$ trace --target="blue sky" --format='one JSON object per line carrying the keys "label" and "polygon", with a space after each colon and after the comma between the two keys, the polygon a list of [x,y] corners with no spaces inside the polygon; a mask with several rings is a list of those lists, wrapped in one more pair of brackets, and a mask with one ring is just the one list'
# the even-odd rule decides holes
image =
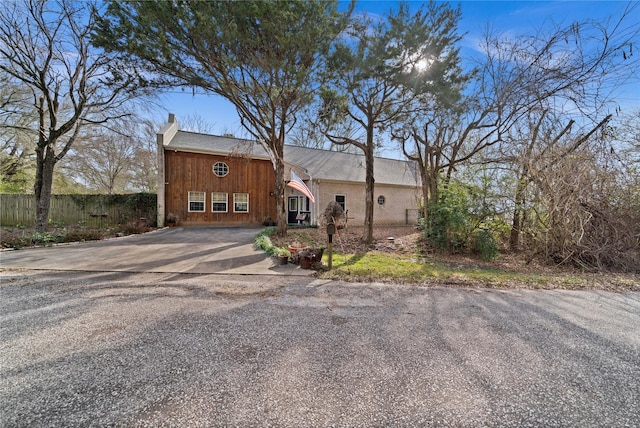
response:
{"label": "blue sky", "polygon": [[[459,27],[461,33],[466,33],[462,43],[462,56],[477,55],[476,48],[484,30],[489,25],[496,31],[514,34],[532,34],[554,23],[568,25],[573,22],[587,19],[602,20],[612,15],[619,16],[629,3],[621,1],[482,1],[467,0],[459,2],[450,2],[454,7],[460,3],[462,15]],[[164,95],[161,100],[164,110],[159,109],[153,117],[158,121],[165,121],[168,112],[176,113],[179,123],[181,118],[196,114],[213,125],[215,134],[230,132],[237,136],[246,136],[240,125],[234,108],[230,103],[219,97],[194,94],[189,90],[182,92],[176,91]],[[398,3],[391,1],[359,1],[357,5],[357,11],[364,11],[369,14],[382,15]],[[621,104],[636,108],[640,107],[640,82],[635,82],[620,92]],[[640,26],[640,6],[634,10],[635,23]],[[410,2],[412,6],[418,7],[422,2]]]}

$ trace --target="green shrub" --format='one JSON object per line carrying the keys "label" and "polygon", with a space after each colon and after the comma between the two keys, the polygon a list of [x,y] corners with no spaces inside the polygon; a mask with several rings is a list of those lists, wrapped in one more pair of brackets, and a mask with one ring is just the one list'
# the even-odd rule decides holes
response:
{"label": "green shrub", "polygon": [[428,215],[424,224],[424,233],[426,240],[432,244],[436,249],[453,253],[463,252],[468,246],[470,238],[475,228],[472,203],[468,186],[452,182],[446,190],[446,194],[440,195],[436,202],[429,205],[428,210]]}
{"label": "green shrub", "polygon": [[473,239],[473,252],[481,257],[486,262],[495,260],[499,254],[499,249],[493,234],[487,229],[479,229],[474,232]]}
{"label": "green shrub", "polygon": [[36,232],[31,235],[31,240],[33,244],[40,245],[48,245],[59,241],[64,234],[64,232],[55,233],[51,232]]}
{"label": "green shrub", "polygon": [[268,255],[273,256],[277,256],[283,254],[289,254],[289,250],[281,247],[275,246],[272,242],[270,236],[276,232],[276,227],[267,227],[255,236],[254,242],[254,246],[259,249],[262,249]]}
{"label": "green shrub", "polygon": [[453,253],[474,253],[480,255],[483,260],[494,260],[498,254],[498,245],[492,232],[486,226],[492,224],[492,218],[495,212],[488,205],[480,188],[457,182],[451,182],[442,192],[435,203],[429,205],[426,218],[422,219],[419,224],[426,239],[436,250]]}

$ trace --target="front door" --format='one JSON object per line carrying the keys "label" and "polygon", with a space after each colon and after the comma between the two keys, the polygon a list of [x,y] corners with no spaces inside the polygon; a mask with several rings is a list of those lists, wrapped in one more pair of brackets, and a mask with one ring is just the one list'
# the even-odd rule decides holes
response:
{"label": "front door", "polygon": [[290,224],[300,224],[305,222],[309,220],[309,199],[304,196],[289,196],[288,199],[288,213],[287,222]]}
{"label": "front door", "polygon": [[288,200],[288,217],[287,221],[290,225],[291,224],[297,223],[296,218],[298,214],[299,210],[299,205],[297,196],[293,197],[289,197]]}

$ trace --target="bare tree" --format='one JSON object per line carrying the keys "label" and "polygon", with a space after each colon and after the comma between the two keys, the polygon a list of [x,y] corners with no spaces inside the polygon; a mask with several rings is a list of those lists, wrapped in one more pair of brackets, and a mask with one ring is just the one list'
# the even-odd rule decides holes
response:
{"label": "bare tree", "polygon": [[464,117],[460,109],[463,102],[456,106],[442,106],[438,103],[422,99],[422,107],[434,106],[423,111],[411,122],[401,123],[396,125],[392,132],[393,137],[401,143],[404,155],[409,159],[417,163],[422,185],[423,216],[427,215],[430,204],[435,203],[441,193],[439,189],[440,182],[445,176],[445,184],[449,182],[452,174],[460,164],[466,161],[489,145],[490,141],[477,140],[474,147],[468,147],[467,138],[476,125],[469,125],[465,128],[460,129]]}
{"label": "bare tree", "polygon": [[[609,115],[593,126],[588,124],[582,127],[577,134],[573,132],[578,126],[574,120],[569,120],[566,125],[562,126],[562,118],[547,110],[540,112],[532,111],[529,120],[525,118],[512,128],[510,136],[505,138],[512,155],[502,159],[517,168],[516,179],[513,216],[509,244],[512,249],[518,249],[521,231],[527,215],[526,200],[528,187],[536,178],[541,176],[564,158],[576,152],[593,138],[597,137],[597,132],[605,127],[613,116]],[[514,141],[513,135],[521,137]],[[549,152],[553,152],[553,156],[549,157]]]}
{"label": "bare tree", "polygon": [[610,114],[600,123],[581,129],[574,121],[563,127],[552,117],[536,123],[536,137],[525,146],[531,158],[513,164],[526,165],[527,174],[518,181],[518,198],[511,237],[511,244],[520,244],[513,241],[515,225],[520,226],[515,237],[520,238],[532,257],[539,256],[551,262],[575,265],[584,268],[603,270],[618,270],[636,272],[640,269],[640,198],[637,190],[640,186],[640,173],[634,165],[637,127],[626,128],[634,116],[624,118],[616,125]]}
{"label": "bare tree", "polygon": [[66,159],[68,161],[62,161],[61,167],[66,170],[68,176],[72,177],[78,182],[90,189],[103,193],[112,194],[125,191],[125,176],[130,169],[130,164],[134,154],[133,135],[123,131],[127,128],[123,122],[124,128],[117,127],[118,131],[102,127],[93,129],[78,138]]}
{"label": "bare tree", "polygon": [[[513,219],[509,244],[512,249],[519,248],[520,236],[527,213],[526,194],[534,176],[539,177],[542,171],[550,170],[554,165],[589,143],[598,131],[603,133],[614,115],[607,112],[616,99],[611,94],[624,82],[638,78],[636,67],[639,62],[632,55],[632,44],[640,29],[637,24],[627,22],[630,12],[629,8],[617,21],[608,20],[604,23],[591,23],[574,24],[546,38],[537,37],[524,46],[542,46],[539,56],[545,59],[539,61],[541,65],[532,76],[539,78],[527,84],[525,90],[534,94],[532,106],[525,110],[525,115],[504,133],[500,149],[504,155],[501,159],[514,167],[516,171]],[[552,149],[555,155],[552,160],[546,156]],[[530,54],[523,57],[534,57]]]}
{"label": "bare tree", "polygon": [[157,181],[158,173],[157,156],[156,133],[159,126],[148,120],[140,121],[134,133],[134,156],[130,163],[131,167],[128,176],[130,190],[140,192],[153,193],[157,192]]}
{"label": "bare tree", "polygon": [[551,148],[547,155],[549,167],[534,175],[531,209],[530,208],[532,226],[528,230],[527,239],[531,257],[539,256],[551,262],[572,265],[590,269],[638,272],[640,268],[640,199],[637,190],[640,185],[640,174],[627,174],[604,161],[601,156],[608,157],[613,153],[598,150],[590,144],[591,148],[585,145],[565,156],[566,148]]}
{"label": "bare tree", "polygon": [[35,134],[32,127],[35,120],[35,114],[25,114],[29,109],[28,91],[23,87],[10,79],[7,74],[0,70],[0,80],[4,82],[0,89],[0,185],[3,192],[26,192],[30,180],[27,177],[27,172],[33,167],[34,153],[31,142]]}
{"label": "bare tree", "polygon": [[149,120],[140,119],[134,120],[127,119],[114,121],[109,128],[105,126],[94,128],[80,137],[68,155],[61,163],[61,168],[66,175],[90,190],[109,194],[135,192],[152,192],[156,190],[157,176],[155,133],[158,126]]}
{"label": "bare tree", "polygon": [[114,117],[123,117],[120,107],[134,96],[132,89],[134,82],[108,72],[108,66],[113,62],[113,56],[90,48],[89,39],[95,27],[96,12],[93,4],[88,2],[33,0],[8,0],[0,10],[0,69],[28,91],[31,104],[29,114],[34,110],[37,119],[34,128],[37,140],[35,145],[36,161],[36,175],[34,189],[36,205],[36,230],[46,230],[48,216],[54,167],[68,153],[83,128],[88,125],[105,123]]}
{"label": "bare tree", "polygon": [[625,115],[619,108],[610,129],[612,136],[611,146],[608,148],[611,153],[619,153],[620,164],[625,168],[633,168],[636,170],[640,169],[640,108]]}
{"label": "bare tree", "polygon": [[505,144],[512,129],[528,121],[532,123],[531,131],[535,131],[535,125],[548,110],[563,111],[568,124],[572,119],[568,112],[597,127],[606,115],[605,108],[612,100],[611,90],[637,73],[638,60],[631,57],[632,42],[639,30],[637,23],[629,24],[634,6],[630,6],[616,21],[575,23],[565,27],[557,27],[533,36],[507,37],[488,33],[484,42],[485,59],[479,66],[462,102],[454,102],[448,97],[433,97],[430,93],[420,98],[419,114],[398,125],[393,134],[401,142],[406,155],[420,164],[425,207],[438,199],[440,184],[446,186],[455,170],[490,147]]}
{"label": "bare tree", "polygon": [[185,116],[185,117],[180,119],[180,126],[182,130],[199,133],[208,134],[212,134],[215,127],[215,124],[208,121],[203,117],[196,113]]}

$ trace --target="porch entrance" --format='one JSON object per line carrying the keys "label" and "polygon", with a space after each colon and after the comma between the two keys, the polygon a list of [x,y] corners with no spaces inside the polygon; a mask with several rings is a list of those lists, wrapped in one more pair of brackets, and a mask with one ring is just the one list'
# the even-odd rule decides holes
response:
{"label": "porch entrance", "polygon": [[305,196],[289,196],[288,199],[288,218],[287,220],[288,224],[308,224],[310,220],[310,200]]}

